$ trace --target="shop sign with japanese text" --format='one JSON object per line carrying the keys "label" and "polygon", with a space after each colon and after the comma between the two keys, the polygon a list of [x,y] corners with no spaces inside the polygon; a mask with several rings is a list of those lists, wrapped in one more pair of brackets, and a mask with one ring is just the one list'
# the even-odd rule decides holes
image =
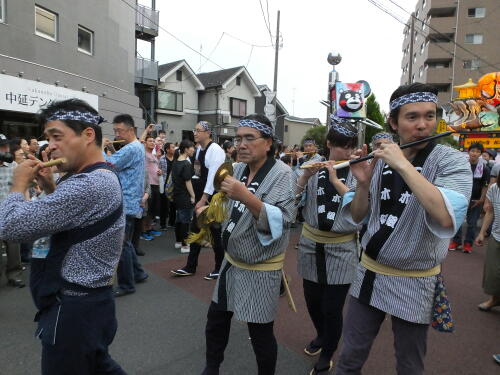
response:
{"label": "shop sign with japanese text", "polygon": [[54,101],[59,101],[74,98],[84,100],[98,111],[98,96],[78,91],[46,84],[35,81],[0,74],[0,110],[4,110],[20,112],[36,113],[41,109],[45,107]]}

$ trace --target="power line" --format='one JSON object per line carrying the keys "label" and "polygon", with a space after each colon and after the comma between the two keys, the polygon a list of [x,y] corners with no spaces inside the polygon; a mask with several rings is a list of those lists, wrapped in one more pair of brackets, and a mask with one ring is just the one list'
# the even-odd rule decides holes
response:
{"label": "power line", "polygon": [[267,14],[268,26],[270,30],[270,22],[269,7],[269,2],[270,1],[266,0],[266,10]]}
{"label": "power line", "polygon": [[259,45],[248,42],[241,39],[226,32],[224,32],[224,34],[236,40],[240,41],[240,42],[248,45],[251,46],[259,48],[265,48],[274,47],[274,45]]}
{"label": "power line", "polygon": [[218,41],[215,46],[209,54],[207,59],[201,64],[198,70],[198,74],[201,70],[201,69],[212,56],[215,51],[218,47],[224,35],[224,33],[223,31]]}
{"label": "power line", "polygon": [[182,44],[197,54],[206,59],[221,69],[225,69],[224,68],[195,49],[182,40],[172,33],[141,12],[140,12],[136,6],[130,4],[125,0],[120,0],[128,6],[133,9],[138,13],[142,15],[145,19],[147,19],[156,26],[163,31]]}
{"label": "power line", "polygon": [[[424,25],[428,26],[429,28],[430,29],[434,31],[439,35],[447,39],[452,43],[458,47],[462,49],[478,59],[484,62],[489,66],[493,67],[495,69],[500,69],[500,68],[491,63],[473,52],[459,43],[453,40],[448,36],[442,33],[423,20],[418,20],[413,13],[411,13],[404,8],[393,0],[389,0],[391,3],[395,5],[406,13],[420,22]],[[457,16],[458,18],[458,13]]]}
{"label": "power line", "polygon": [[269,22],[266,18],[263,7],[262,2],[262,0],[259,0],[259,2],[263,18],[264,18],[265,25],[270,37],[271,43],[272,45],[273,43],[272,33],[271,31]]}
{"label": "power line", "polygon": [[250,52],[246,65],[245,63],[245,68],[247,67],[249,63],[252,56],[252,51],[253,53],[254,46],[252,46],[250,50]]}

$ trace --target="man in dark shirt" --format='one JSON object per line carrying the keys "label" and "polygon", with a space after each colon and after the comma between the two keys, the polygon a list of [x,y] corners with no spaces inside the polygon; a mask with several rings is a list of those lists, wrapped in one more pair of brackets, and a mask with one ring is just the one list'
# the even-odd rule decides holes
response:
{"label": "man in dark shirt", "polygon": [[[490,170],[486,163],[483,159],[479,158],[484,151],[483,145],[479,143],[474,143],[470,145],[468,153],[473,177],[473,182],[471,198],[467,212],[467,229],[463,246],[463,252],[469,254],[472,252],[472,244],[474,240],[477,221],[481,212],[485,197],[490,176]],[[448,250],[453,251],[462,248],[462,229],[460,228],[450,243]]]}

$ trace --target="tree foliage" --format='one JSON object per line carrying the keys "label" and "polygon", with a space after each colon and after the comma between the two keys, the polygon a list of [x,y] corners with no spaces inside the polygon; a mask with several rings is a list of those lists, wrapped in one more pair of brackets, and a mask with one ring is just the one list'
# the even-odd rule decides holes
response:
{"label": "tree foliage", "polygon": [[382,126],[383,126],[384,130],[380,130],[366,125],[365,139],[365,143],[369,143],[374,135],[382,131],[386,132],[390,132],[386,119],[386,116],[381,112],[379,103],[377,102],[375,94],[371,94],[368,98],[366,102],[367,106],[367,118],[377,123]]}

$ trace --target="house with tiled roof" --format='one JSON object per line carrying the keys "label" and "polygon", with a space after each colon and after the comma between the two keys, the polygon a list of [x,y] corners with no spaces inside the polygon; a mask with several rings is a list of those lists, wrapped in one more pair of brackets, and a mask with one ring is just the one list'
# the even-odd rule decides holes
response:
{"label": "house with tiled roof", "polygon": [[283,143],[290,146],[301,145],[302,139],[308,130],[316,126],[323,126],[318,118],[303,118],[289,115],[284,118],[284,132]]}
{"label": "house with tiled roof", "polygon": [[179,141],[185,138],[192,138],[191,132],[198,120],[199,112],[199,92],[205,89],[204,85],[199,79],[193,70],[185,60],[179,60],[158,66],[159,73],[157,93],[156,113],[157,121],[167,133],[167,140]]}
{"label": "house with tiled roof", "polygon": [[226,139],[230,139],[234,138],[236,126],[241,118],[245,116],[256,112],[256,108],[255,103],[257,98],[261,96],[261,92],[259,88],[244,66],[197,74],[198,78],[204,86],[204,90],[199,92],[199,120],[209,121],[213,126],[215,138],[220,142]]}

